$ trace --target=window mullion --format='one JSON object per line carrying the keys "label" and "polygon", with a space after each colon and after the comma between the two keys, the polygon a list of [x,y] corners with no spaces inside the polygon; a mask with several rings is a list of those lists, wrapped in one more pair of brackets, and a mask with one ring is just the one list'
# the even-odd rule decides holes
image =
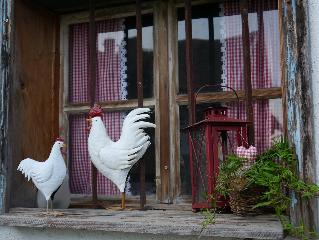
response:
{"label": "window mullion", "polygon": [[253,114],[252,95],[251,71],[250,50],[250,44],[248,16],[248,0],[244,0],[240,2],[240,8],[242,23],[242,31],[243,53],[243,64],[245,93],[246,99],[246,110],[247,120],[251,123],[248,126],[247,132],[248,136],[248,141],[249,145],[254,145],[254,123],[253,125],[254,118]]}

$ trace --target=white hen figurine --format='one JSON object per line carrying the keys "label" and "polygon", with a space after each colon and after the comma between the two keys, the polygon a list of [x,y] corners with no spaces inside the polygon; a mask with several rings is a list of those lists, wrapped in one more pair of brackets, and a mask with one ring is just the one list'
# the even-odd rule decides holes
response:
{"label": "white hen figurine", "polygon": [[95,166],[102,174],[113,182],[119,189],[122,194],[122,208],[124,208],[125,190],[126,179],[129,171],[136,162],[143,156],[150,144],[150,137],[144,132],[144,128],[152,127],[155,128],[155,124],[143,121],[145,119],[149,118],[150,108],[138,108],[131,111],[126,117],[123,123],[121,135],[119,140],[115,142],[111,140],[107,133],[106,129],[102,120],[102,110],[99,105],[95,104],[93,108],[91,109],[89,114],[90,130],[88,140],[88,149],[91,160]]}
{"label": "white hen figurine", "polygon": [[38,189],[44,195],[47,202],[47,214],[48,212],[48,203],[49,199],[53,200],[55,194],[58,189],[61,185],[66,175],[66,167],[65,162],[62,155],[61,149],[65,146],[62,138],[58,138],[52,147],[51,152],[47,160],[43,162],[39,162],[34,160],[30,158],[27,158],[21,161],[17,169],[23,173],[28,179],[28,182],[31,178],[33,182]]}

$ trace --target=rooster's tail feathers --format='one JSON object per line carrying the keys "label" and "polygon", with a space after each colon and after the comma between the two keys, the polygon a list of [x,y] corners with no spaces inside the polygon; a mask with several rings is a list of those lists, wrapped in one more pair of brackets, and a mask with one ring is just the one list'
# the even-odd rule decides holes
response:
{"label": "rooster's tail feathers", "polygon": [[136,115],[131,118],[128,119],[128,123],[133,123],[138,121],[141,120],[150,118],[150,115],[148,114],[138,114],[140,115]]}
{"label": "rooster's tail feathers", "polygon": [[139,114],[146,113],[150,112],[151,111],[150,108],[137,108],[133,110],[125,117],[128,119],[129,119],[134,116]]}
{"label": "rooster's tail feathers", "polygon": [[138,140],[137,145],[139,146],[140,145],[144,145],[150,138],[151,137],[144,135],[146,136],[144,136]]}
{"label": "rooster's tail feathers", "polygon": [[141,145],[139,146],[134,148],[129,151],[128,155],[132,155],[137,153],[138,152],[142,149],[143,145]]}
{"label": "rooster's tail feathers", "polygon": [[130,168],[134,166],[133,165],[141,159],[141,158],[145,153],[147,149],[150,145],[151,143],[148,141],[146,141],[143,145],[139,147],[140,150],[138,152],[134,154],[134,158],[132,158],[132,161],[131,159],[128,165],[124,165],[122,169]]}
{"label": "rooster's tail feathers", "polygon": [[139,122],[134,123],[134,127],[138,129],[145,128],[155,128],[156,126],[155,124],[148,122],[143,121],[139,121]]}
{"label": "rooster's tail feathers", "polygon": [[151,144],[150,141],[146,141],[143,145],[142,149],[138,152],[136,159],[136,162],[143,156],[148,148]]}

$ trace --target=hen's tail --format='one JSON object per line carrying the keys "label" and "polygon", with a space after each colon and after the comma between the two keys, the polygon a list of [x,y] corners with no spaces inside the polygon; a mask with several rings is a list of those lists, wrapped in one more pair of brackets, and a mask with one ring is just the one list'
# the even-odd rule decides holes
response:
{"label": "hen's tail", "polygon": [[21,171],[28,180],[29,181],[32,177],[32,171],[35,167],[35,166],[38,162],[30,158],[29,158],[22,160],[19,165],[17,169],[17,170]]}

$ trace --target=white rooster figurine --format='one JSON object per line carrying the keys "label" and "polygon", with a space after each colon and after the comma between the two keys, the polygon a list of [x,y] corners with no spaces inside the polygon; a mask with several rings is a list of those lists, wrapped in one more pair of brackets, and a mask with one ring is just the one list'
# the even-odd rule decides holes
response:
{"label": "white rooster figurine", "polygon": [[48,202],[50,198],[53,202],[54,195],[61,185],[66,175],[66,171],[67,171],[64,159],[63,158],[61,150],[65,145],[63,139],[59,138],[55,141],[52,147],[51,152],[47,160],[43,162],[39,162],[32,159],[31,158],[27,158],[21,161],[17,169],[23,173],[28,179],[28,182],[31,178],[35,185],[42,193],[44,195],[47,202],[47,214],[48,212]]}
{"label": "white rooster figurine", "polygon": [[131,111],[126,117],[123,123],[121,135],[118,141],[115,142],[111,140],[107,133],[106,129],[102,120],[102,108],[98,105],[96,103],[90,111],[89,116],[90,130],[88,140],[88,149],[91,160],[95,166],[102,174],[113,182],[119,189],[122,194],[122,208],[125,208],[125,187],[127,175],[134,164],[143,156],[150,144],[149,137],[142,129],[151,127],[155,128],[155,124],[142,120],[149,118],[150,108],[138,108]]}

